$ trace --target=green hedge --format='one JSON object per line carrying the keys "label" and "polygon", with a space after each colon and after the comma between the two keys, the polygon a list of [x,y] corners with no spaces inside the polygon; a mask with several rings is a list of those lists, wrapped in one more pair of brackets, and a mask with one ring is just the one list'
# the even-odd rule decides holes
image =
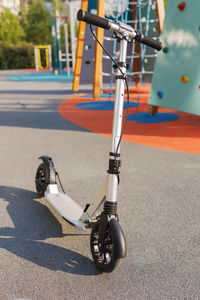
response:
{"label": "green hedge", "polygon": [[18,45],[14,45],[10,43],[6,42],[0,41],[0,69],[4,70],[7,69],[17,69],[30,68],[34,68],[34,47],[32,43],[28,43],[24,42],[24,43]]}

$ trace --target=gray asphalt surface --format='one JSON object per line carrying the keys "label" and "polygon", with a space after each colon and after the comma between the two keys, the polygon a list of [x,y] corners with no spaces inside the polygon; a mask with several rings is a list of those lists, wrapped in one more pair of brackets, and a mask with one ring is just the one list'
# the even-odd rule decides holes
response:
{"label": "gray asphalt surface", "polygon": [[118,195],[120,223],[124,231],[127,242],[127,256],[116,271],[110,274],[101,274],[94,268],[89,246],[89,231],[80,231],[66,223],[47,203],[44,198],[38,200],[35,190],[34,181],[35,173],[39,163],[38,157],[42,155],[52,156],[66,191],[83,206],[91,201],[106,175],[108,153],[110,149],[110,138],[89,132],[63,119],[57,112],[58,104],[71,95],[71,83],[25,82],[14,82],[6,80],[7,75],[15,75],[17,71],[1,71],[0,77],[0,213],[0,300],[25,298],[34,300],[53,299],[65,300],[89,299],[178,300],[200,300],[200,194],[199,181],[200,159],[199,155],[156,149],[126,142],[121,143],[122,157],[121,182]]}

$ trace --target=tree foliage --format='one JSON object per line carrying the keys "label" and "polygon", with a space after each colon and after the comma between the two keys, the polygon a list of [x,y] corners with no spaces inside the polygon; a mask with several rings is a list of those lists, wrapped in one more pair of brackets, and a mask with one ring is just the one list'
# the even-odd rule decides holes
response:
{"label": "tree foliage", "polygon": [[29,68],[33,68],[34,66],[34,48],[32,43],[28,43],[24,42],[17,45],[12,44],[4,41],[0,41],[0,69],[14,69]]}
{"label": "tree foliage", "polygon": [[20,24],[19,18],[14,14],[7,8],[4,8],[0,15],[0,40],[3,41],[9,42],[13,44],[17,44],[24,40],[25,36],[24,30],[23,29]]}
{"label": "tree foliage", "polygon": [[43,1],[39,0],[35,0],[30,3],[28,12],[26,16],[25,30],[26,36],[26,41],[34,43],[36,45],[43,44],[51,44],[51,19],[50,14],[47,9]]}

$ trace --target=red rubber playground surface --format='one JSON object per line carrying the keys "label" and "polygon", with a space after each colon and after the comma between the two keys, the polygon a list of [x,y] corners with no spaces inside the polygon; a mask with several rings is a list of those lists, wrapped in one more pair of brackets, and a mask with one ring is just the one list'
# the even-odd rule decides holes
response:
{"label": "red rubber playground surface", "polygon": [[[179,116],[178,120],[160,123],[152,123],[148,124],[144,123],[138,123],[131,121],[127,121],[125,131],[122,140],[134,143],[159,148],[196,154],[200,154],[200,117],[195,115],[164,108],[159,108],[159,112],[174,113]],[[84,128],[96,133],[102,134],[107,136],[111,136],[112,126],[112,119],[113,111],[97,110],[89,110],[76,107],[77,104],[92,101],[91,94],[81,94],[72,97],[62,102],[58,108],[58,111],[62,117]],[[147,112],[147,104],[150,86],[144,86],[141,91],[139,110],[135,107],[129,108],[129,114],[140,112]],[[137,89],[133,88],[131,91],[131,96],[136,96]],[[101,101],[110,100],[105,98],[104,97]],[[125,115],[125,108],[124,113]]]}

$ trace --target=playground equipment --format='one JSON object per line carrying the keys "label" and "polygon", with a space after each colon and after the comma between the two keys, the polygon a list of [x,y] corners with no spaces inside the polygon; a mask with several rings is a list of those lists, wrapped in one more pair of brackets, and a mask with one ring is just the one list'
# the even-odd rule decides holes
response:
{"label": "playground equipment", "polygon": [[[41,70],[45,68],[46,69],[51,69],[52,67],[52,63],[51,46],[49,45],[36,45],[38,46],[34,46],[35,61],[35,65],[36,71],[39,71],[41,68]],[[45,49],[45,66],[42,66],[41,59],[41,50]]]}
{"label": "playground equipment", "polygon": [[[52,26],[53,49],[53,59],[54,73],[57,74],[62,74],[63,72],[63,63],[66,63],[67,76],[71,75],[70,74],[70,65],[71,63],[73,67],[72,53],[70,52],[69,45],[69,39],[68,35],[67,22],[66,24],[67,17],[61,16],[60,16],[58,11],[56,11],[56,16],[52,16],[51,20]],[[61,45],[61,29],[62,25],[64,29],[65,53],[62,52]]]}
{"label": "playground equipment", "polygon": [[[67,75],[71,74],[70,73],[70,61],[71,61],[70,57],[68,39],[67,26],[68,25],[64,23],[65,18],[60,16],[58,11],[56,11],[56,15],[51,17],[52,29],[53,49],[53,61],[54,73],[55,75],[60,74],[62,74],[63,70],[62,64],[65,60],[66,61]],[[65,43],[65,53],[66,54],[62,53],[61,46],[61,42],[60,29],[61,25],[64,25]]]}
{"label": "playground equipment", "polygon": [[[68,77],[70,74],[70,69],[74,70],[75,64],[75,55],[77,42],[76,33],[76,26],[77,26],[75,18],[76,18],[77,7],[80,8],[81,0],[74,0],[72,1],[68,0],[64,2],[62,14],[60,15],[57,10],[55,16],[52,15],[52,27],[53,49],[54,73],[62,73],[63,69],[63,63],[66,63],[66,68]],[[64,30],[64,34],[65,52],[62,52],[61,45],[61,31],[62,27]],[[68,33],[68,23],[69,27],[70,39]]]}
{"label": "playground equipment", "polygon": [[[90,12],[97,11],[97,16],[113,18],[133,26],[133,28],[153,37],[157,37],[161,32],[164,19],[164,5],[163,0],[157,0],[151,1],[147,0],[125,1],[119,0],[107,1],[103,0],[103,1],[82,0],[82,9]],[[102,54],[102,49],[96,41],[95,48],[93,40],[89,34],[89,26],[85,26],[85,24],[80,24],[78,38],[76,62],[73,85],[73,91],[77,93],[79,86],[79,82],[85,83],[89,83],[93,82],[93,92],[94,98],[98,98],[100,96],[102,89],[102,83],[110,83],[110,90],[111,92],[114,81],[114,77],[115,71],[109,61],[109,56]],[[133,43],[128,50],[127,63],[129,63],[129,69],[127,73],[129,77],[129,83],[135,82],[139,88],[144,76],[152,78],[153,68],[157,52],[153,50],[149,50],[144,46]],[[105,31],[101,28],[97,28],[97,37],[102,44],[103,42],[106,48],[113,52],[113,57],[117,59],[119,50],[116,40],[113,41],[110,33]],[[135,100],[139,101],[140,89],[137,97]],[[91,58],[95,56],[94,65]]]}
{"label": "playground equipment", "polygon": [[199,6],[199,0],[187,1],[176,0],[167,2],[165,22],[161,36],[162,41],[165,46],[158,56],[156,62],[149,102],[150,105],[160,106],[190,113],[200,115],[200,62],[199,58],[200,48],[200,29]]}
{"label": "playground equipment", "polygon": [[[64,2],[67,8],[68,14],[68,19],[70,26],[71,47],[72,63],[72,67],[74,71],[75,65],[76,55],[77,39],[76,35],[77,21],[76,17],[77,11],[79,9],[81,8],[81,0],[76,0],[70,1],[72,0],[68,0]],[[78,9],[76,8],[78,7]]]}
{"label": "playground equipment", "polygon": [[[117,211],[117,188],[119,184],[120,164],[121,166],[120,153],[120,145],[125,125],[122,125],[123,108],[125,85],[128,91],[128,84],[126,76],[126,69],[127,45],[135,40],[158,50],[162,49],[161,44],[157,41],[143,35],[128,25],[119,21],[113,22],[111,20],[105,19],[89,13],[80,9],[77,15],[78,20],[92,24],[113,32],[113,38],[116,38],[120,44],[119,62],[117,63],[111,56],[116,68],[116,88],[112,138],[111,152],[109,154],[109,165],[106,179],[97,193],[94,201],[83,208],[68,196],[64,191],[58,175],[55,169],[54,164],[51,158],[47,156],[41,156],[42,163],[38,167],[35,180],[36,184],[36,188],[39,196],[45,196],[46,199],[63,218],[70,223],[80,228],[92,228],[90,241],[91,251],[95,264],[102,272],[112,272],[118,266],[121,259],[125,257],[126,253],[126,247],[125,238],[119,222]],[[94,215],[101,204],[104,204],[104,208],[101,214],[97,216]],[[56,180],[58,178],[63,192],[59,192]],[[91,25],[91,31],[94,37],[96,38],[94,33]]]}

